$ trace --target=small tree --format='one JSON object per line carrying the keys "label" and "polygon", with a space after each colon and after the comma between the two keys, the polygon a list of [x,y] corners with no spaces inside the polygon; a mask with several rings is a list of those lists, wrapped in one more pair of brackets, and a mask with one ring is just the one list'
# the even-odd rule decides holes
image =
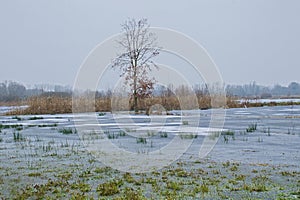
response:
{"label": "small tree", "polygon": [[155,79],[149,77],[149,72],[154,68],[158,68],[153,61],[152,58],[158,55],[160,48],[156,46],[156,38],[155,34],[149,31],[149,26],[146,19],[142,19],[137,21],[135,19],[131,19],[122,24],[122,29],[124,33],[121,39],[117,41],[120,45],[122,49],[122,53],[114,60],[112,64],[112,68],[119,68],[122,72],[120,76],[125,78],[125,83],[130,86],[131,90],[131,95],[133,98],[134,102],[133,106],[136,114],[138,111],[138,99],[141,98],[149,97],[152,92]]}

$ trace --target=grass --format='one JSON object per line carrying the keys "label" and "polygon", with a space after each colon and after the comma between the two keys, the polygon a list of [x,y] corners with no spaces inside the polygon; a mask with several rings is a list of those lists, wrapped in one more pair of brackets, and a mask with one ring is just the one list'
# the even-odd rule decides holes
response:
{"label": "grass", "polygon": [[128,183],[135,183],[136,182],[134,178],[132,177],[131,173],[127,173],[129,172],[125,173],[123,176],[123,179]]}
{"label": "grass", "polygon": [[1,129],[5,129],[16,128],[14,129],[19,128],[23,127],[23,125],[21,124],[13,124],[9,125],[5,124],[0,124],[0,131]]}
{"label": "grass", "polygon": [[209,192],[209,187],[205,184],[201,184],[199,188],[199,192],[203,193],[204,194]]}
{"label": "grass", "polygon": [[239,168],[235,165],[233,165],[230,169],[230,171],[237,171],[238,169]]}
{"label": "grass", "polygon": [[20,131],[23,130],[23,126],[19,126],[15,128],[16,131]]}
{"label": "grass", "polygon": [[189,125],[189,122],[187,121],[182,121],[182,125]]}
{"label": "grass", "polygon": [[43,175],[39,172],[33,172],[31,173],[30,173],[26,176],[33,177],[39,177]]}
{"label": "grass", "polygon": [[235,134],[235,132],[230,130],[225,131],[221,132],[221,136],[222,135],[234,136]]}
{"label": "grass", "polygon": [[263,141],[262,137],[258,137],[257,142],[262,143],[260,142],[264,142]]}
{"label": "grass", "polygon": [[114,181],[109,181],[98,185],[98,186],[96,190],[98,192],[100,196],[110,196],[116,194],[118,194],[120,191],[120,187],[123,183],[123,181],[117,180],[112,180]]}
{"label": "grass", "polygon": [[246,132],[248,133],[255,132],[257,129],[257,123],[251,123],[253,124],[249,124],[248,127],[247,129],[246,127]]}
{"label": "grass", "polygon": [[[32,115],[49,114],[53,114],[72,113],[72,99],[71,95],[64,96],[50,95],[43,95],[39,96],[34,96],[29,98],[24,102],[21,103],[30,106],[25,109],[21,109],[9,112],[7,115]],[[155,96],[148,98],[139,99],[139,110],[149,110],[149,105],[153,105],[158,104],[162,105],[166,110],[181,110],[181,106],[180,103],[175,95],[171,95],[169,96]],[[250,107],[272,106],[283,105],[300,105],[300,103],[292,102],[286,102],[278,103],[274,102],[266,103],[250,103],[248,102],[245,104],[238,103],[236,97],[228,96],[226,98],[226,105],[221,105],[229,108],[241,108],[245,106]],[[95,109],[92,111],[99,112],[97,116],[101,116],[105,115],[105,112],[111,112],[112,110],[111,106],[112,98],[110,97],[95,97]],[[208,109],[212,108],[211,102],[212,102],[211,96],[208,94],[197,95],[198,101],[199,109]],[[87,112],[92,110],[85,106],[88,99],[85,97],[80,97],[76,103],[78,108],[79,108],[78,112]],[[194,99],[194,93],[190,93],[182,97],[188,102],[192,99]],[[130,108],[126,107],[121,107],[120,110],[127,110]],[[128,101],[127,98],[124,98],[125,101]],[[189,108],[194,110],[194,107]]]}
{"label": "grass", "polygon": [[53,148],[50,142],[49,141],[47,145],[43,144],[42,147],[43,152],[50,152],[52,149]]}
{"label": "grass", "polygon": [[147,139],[142,137],[138,137],[137,139],[136,137],[136,143],[137,143],[140,144],[138,143],[147,144]]}
{"label": "grass", "polygon": [[121,137],[125,137],[127,135],[125,131],[120,130],[119,133],[120,138]]}
{"label": "grass", "polygon": [[231,161],[227,161],[223,163],[222,162],[223,167],[229,167],[231,163],[229,162]]}
{"label": "grass", "polygon": [[221,133],[219,132],[212,132],[208,135],[210,140],[214,140],[218,138],[219,138],[219,137]]}
{"label": "grass", "polygon": [[221,132],[221,134],[223,137],[223,139],[224,143],[228,144],[230,137],[231,135],[232,140],[235,140],[235,132],[230,130],[225,131]]}
{"label": "grass", "polygon": [[124,191],[122,195],[122,197],[118,198],[115,199],[117,200],[146,200],[146,198],[142,195],[141,191],[136,190],[132,188],[126,187],[124,190]]}
{"label": "grass", "polygon": [[178,177],[188,177],[189,175],[189,173],[187,171],[180,168],[177,169],[173,171],[175,171],[175,175]]}
{"label": "grass", "polygon": [[267,135],[267,136],[271,136],[271,132],[269,127],[268,126]]}
{"label": "grass", "polygon": [[298,188],[298,190],[294,192],[284,193],[279,193],[276,198],[278,200],[289,200],[296,199],[300,199],[300,191]]}
{"label": "grass", "polygon": [[151,130],[147,130],[147,135],[148,137],[152,137],[156,135],[156,132]]}
{"label": "grass", "polygon": [[[80,181],[78,182],[73,183],[70,187],[71,189],[80,190],[80,192],[85,193],[91,191],[91,186],[88,184]],[[75,199],[77,199],[76,197]]]}
{"label": "grass", "polygon": [[229,140],[229,139],[227,135],[223,135],[224,143],[228,144]]}
{"label": "grass", "polygon": [[[299,190],[295,184],[297,179],[298,172],[292,173],[295,177],[289,176],[288,185],[272,182],[271,177],[276,173],[261,170],[260,174],[248,174],[246,175],[236,168],[241,164],[229,161],[222,163],[204,163],[196,168],[192,163],[180,161],[173,165],[151,173],[138,173],[136,174],[119,172],[107,167],[103,167],[92,169],[89,167],[84,169],[84,172],[78,176],[78,172],[82,170],[81,166],[74,165],[75,168],[62,171],[50,171],[56,174],[54,179],[46,179],[48,175],[41,172],[36,172],[26,173],[26,176],[45,179],[41,184],[37,182],[23,186],[17,185],[18,189],[11,193],[13,199],[106,199],[120,199],[124,200],[131,199],[135,200],[144,199],[253,199],[257,198],[264,199],[270,199],[270,191],[273,199],[274,196],[281,197],[280,199],[289,199],[288,197],[299,195]],[[203,168],[207,168],[208,165],[215,169],[213,173],[202,173]],[[223,166],[229,170],[222,170]],[[293,186],[285,190],[286,186]],[[187,170],[184,166],[190,166]],[[275,173],[272,175],[268,176],[269,173]],[[268,166],[259,166],[263,168]]]}
{"label": "grass", "polygon": [[16,119],[17,121],[21,121],[23,119],[17,116],[13,116],[12,119]]}
{"label": "grass", "polygon": [[168,137],[168,133],[166,132],[161,132],[160,135],[161,138],[167,138]]}
{"label": "grass", "polygon": [[42,117],[35,116],[28,118],[28,120],[41,120],[45,118]]}
{"label": "grass", "polygon": [[250,185],[244,185],[244,189],[249,191],[252,192],[264,192],[268,191],[268,190],[267,186],[263,183],[254,183]]}
{"label": "grass", "polygon": [[59,132],[66,135],[71,134],[76,134],[77,133],[76,129],[68,128],[60,128],[62,129],[58,129],[58,133]]}
{"label": "grass", "polygon": [[[74,165],[75,168],[61,169],[56,167],[51,173],[60,174],[47,180],[48,175],[42,172],[40,177],[38,172],[32,172],[31,175],[36,180],[42,179],[42,182],[37,181],[23,185],[17,184],[20,180],[15,180],[14,190],[7,199],[107,199],[124,200],[131,199],[135,200],[144,199],[272,199],[278,197],[282,197],[279,199],[296,199],[294,195],[299,196],[299,190],[296,185],[285,190],[285,188],[294,184],[296,179],[290,179],[285,187],[281,183],[272,182],[262,174],[250,179],[253,174],[245,175],[236,170],[233,174],[231,171],[222,170],[222,163],[204,163],[200,166],[196,167],[192,165],[188,169],[188,176],[178,176],[176,172],[180,172],[186,169],[173,165],[150,174],[146,173],[133,174],[119,172],[109,168],[103,167],[98,171],[91,169],[87,176],[82,178],[71,174],[75,174],[83,170],[82,166],[78,166]],[[201,173],[197,172],[203,168],[206,168],[208,164],[213,166],[213,168],[219,169],[216,175]],[[180,165],[187,166],[193,163],[180,162]],[[234,166],[235,162],[229,163],[229,166]]]}
{"label": "grass", "polygon": [[180,134],[180,138],[183,139],[194,139],[198,137],[198,135],[196,134],[191,133],[187,134],[182,134],[184,133]]}
{"label": "grass", "polygon": [[112,132],[112,134],[109,130],[105,130],[104,133],[107,137],[109,139],[118,139],[120,137],[125,137],[127,135],[125,131],[120,130],[119,132]]}
{"label": "grass", "polygon": [[16,142],[24,141],[25,139],[20,132],[13,132],[13,140]]}
{"label": "grass", "polygon": [[105,116],[107,114],[103,112],[101,112],[97,114],[99,115],[97,116]]}
{"label": "grass", "polygon": [[166,187],[167,189],[176,190],[180,190],[184,187],[181,186],[183,185],[179,183],[174,181],[169,181],[166,183]]}
{"label": "grass", "polygon": [[55,124],[39,124],[38,126],[39,128],[46,127],[57,127],[58,126],[57,123],[53,123]]}
{"label": "grass", "polygon": [[97,167],[94,171],[95,173],[100,174],[109,172],[111,169],[112,168],[106,167],[101,167],[103,168]]}
{"label": "grass", "polygon": [[108,139],[117,139],[119,135],[114,133],[108,133],[107,135]]}
{"label": "grass", "polygon": [[54,175],[57,177],[64,180],[69,180],[72,176],[73,175],[69,172],[64,172],[66,173],[61,173]]}
{"label": "grass", "polygon": [[67,147],[71,146],[70,145],[67,139],[66,139],[65,143],[63,142],[61,142],[60,147],[62,148]]}
{"label": "grass", "polygon": [[267,133],[267,136],[271,136],[271,131],[269,126],[268,128],[264,128],[263,131],[263,133]]}
{"label": "grass", "polygon": [[279,173],[283,176],[290,176],[294,177],[298,175],[296,174],[300,175],[300,172],[292,171],[282,171]]}
{"label": "grass", "polygon": [[246,177],[246,175],[242,174],[237,174],[239,175],[235,174],[235,180],[240,181],[245,181]]}
{"label": "grass", "polygon": [[136,129],[125,128],[125,132],[136,132]]}
{"label": "grass", "polygon": [[[18,160],[18,155],[13,158],[6,161],[11,167],[10,171],[6,169],[6,164],[0,166],[4,181],[7,186],[11,184],[12,192],[6,193],[0,192],[0,197],[6,199],[123,199],[238,199],[250,199],[251,198],[270,199],[270,192],[275,199],[280,192],[289,195],[293,192],[297,194],[299,183],[299,172],[281,168],[273,170],[270,166],[256,165],[258,166],[239,165],[234,161],[230,161],[222,163],[218,161],[209,160],[190,162],[190,160],[181,160],[153,173],[141,173],[135,174],[119,172],[110,168],[105,167],[101,167],[101,163],[96,160],[91,161],[85,151],[76,155],[71,153],[70,148],[61,149],[60,147],[71,146],[73,142],[67,141],[61,140],[54,144],[43,138],[45,152],[39,152],[34,156],[36,146],[28,146],[22,153],[29,150],[34,152],[25,153],[25,158]],[[56,161],[51,167],[51,172],[44,172],[48,161],[45,156],[55,155],[50,153],[56,151],[56,157],[50,157],[50,161]],[[230,139],[236,133],[228,131],[220,134]],[[22,164],[25,162],[25,168],[19,170],[13,165],[17,165],[17,160]],[[119,136],[126,136],[126,132],[122,131],[117,131],[112,134]],[[25,169],[27,161],[32,163],[29,170]],[[160,132],[156,139],[158,139],[163,136],[168,133]],[[187,133],[188,137],[182,139],[186,139],[196,137],[191,133]],[[10,141],[14,130],[9,131]],[[150,145],[151,140],[144,138],[148,145]],[[41,142],[39,143],[37,149],[42,150]],[[24,143],[16,143],[15,146],[20,146]],[[276,182],[278,176],[282,180]],[[29,180],[34,180],[34,182],[25,182]],[[251,138],[258,139],[256,135]],[[31,136],[25,139],[29,141]],[[7,136],[3,136],[5,141]],[[33,141],[39,141],[39,138]],[[60,146],[61,141],[64,143]],[[18,181],[16,177],[20,177]],[[22,132],[26,137],[25,132]]]}

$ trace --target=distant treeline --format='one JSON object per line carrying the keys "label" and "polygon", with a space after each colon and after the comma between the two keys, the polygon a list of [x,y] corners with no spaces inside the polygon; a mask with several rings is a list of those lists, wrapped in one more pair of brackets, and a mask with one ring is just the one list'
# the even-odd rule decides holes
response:
{"label": "distant treeline", "polygon": [[16,101],[25,100],[30,97],[42,95],[46,96],[55,94],[56,95],[71,96],[71,90],[69,87],[56,85],[53,86],[46,84],[37,85],[33,88],[26,88],[23,84],[16,82],[10,81],[6,81],[1,83],[0,84],[0,102],[9,102]]}
{"label": "distant treeline", "polygon": [[[25,100],[31,97],[38,96],[49,96],[68,97],[72,97],[72,91],[70,87],[64,86],[55,85],[53,86],[45,84],[43,85],[37,85],[33,88],[26,88],[23,84],[11,81],[7,81],[0,83],[0,102],[9,102],[14,101]],[[225,86],[226,95],[231,97],[246,98],[267,98],[285,96],[285,97],[292,96],[300,96],[300,84],[295,82],[291,82],[288,86],[274,85],[276,86],[269,87],[258,85],[254,81],[253,83],[242,85],[229,85]],[[175,93],[181,92],[187,92],[189,89],[185,86],[181,86],[174,88],[171,84],[167,87],[157,85],[153,92],[153,96],[157,97],[162,96],[171,96]],[[193,92],[198,96],[205,95],[209,95],[209,92],[215,88],[220,89],[220,86],[209,86],[205,84],[195,85],[193,88]],[[96,97],[100,97],[110,98],[113,92],[109,89],[105,91],[96,91]]]}
{"label": "distant treeline", "polygon": [[280,97],[299,96],[300,94],[300,84],[296,82],[292,82],[286,87],[287,86],[276,85],[271,87],[261,86],[263,85],[258,85],[254,82],[251,82],[253,83],[242,85],[227,85],[226,87],[226,91],[228,96],[234,96],[248,98],[265,98]]}
{"label": "distant treeline", "polygon": [[[29,105],[26,109],[17,110],[7,114],[13,115],[28,114],[48,114],[69,113],[73,112],[74,105],[79,109],[74,112],[89,112],[93,110],[97,112],[107,112],[115,110],[124,111],[133,110],[133,103],[132,98],[129,98],[129,93],[122,97],[122,93],[115,93],[111,90],[92,92],[94,91],[77,92],[72,92],[72,90],[61,86],[52,87],[52,90],[41,88],[27,89],[21,84],[14,82],[6,82],[0,84],[0,105]],[[197,85],[192,88],[183,85],[175,87],[171,85],[166,86],[157,85],[153,91],[152,96],[139,99],[138,104],[138,109],[145,114],[151,112],[152,105],[161,105],[166,111],[177,110],[195,109],[194,104],[200,109],[208,109],[218,107],[234,108],[239,107],[250,107],[267,106],[288,105],[293,102],[278,103],[274,102],[268,103],[252,103],[248,101],[241,103],[237,100],[241,98],[252,98],[263,97],[268,98],[274,95],[288,96],[291,95],[297,96],[299,93],[299,83],[292,83],[287,87],[280,86],[282,93],[273,89],[280,87],[268,88],[264,88],[253,83],[245,86],[226,86],[226,100],[223,96],[225,87],[217,84],[213,85]],[[78,99],[73,101],[72,97],[73,93]],[[277,91],[277,93],[269,93],[272,91]],[[94,102],[92,105],[90,102]]]}

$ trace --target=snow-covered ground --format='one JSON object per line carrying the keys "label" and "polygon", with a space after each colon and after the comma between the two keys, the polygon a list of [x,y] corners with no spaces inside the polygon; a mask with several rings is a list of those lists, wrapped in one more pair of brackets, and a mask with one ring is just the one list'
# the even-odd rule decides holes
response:
{"label": "snow-covered ground", "polygon": [[[160,149],[169,144],[174,138],[179,137],[179,141],[192,141],[185,153],[177,161],[190,164],[185,167],[188,171],[195,167],[210,169],[210,166],[217,165],[222,174],[222,162],[240,163],[241,169],[240,173],[249,173],[264,166],[270,170],[275,183],[284,185],[289,183],[278,174],[283,170],[296,171],[295,180],[299,175],[297,171],[300,167],[300,106],[279,106],[277,107],[240,108],[226,109],[225,121],[223,129],[209,129],[213,110],[202,110],[184,111],[184,116],[180,115],[181,111],[172,111],[174,115],[161,116],[131,115],[106,113],[103,117],[94,112],[97,124],[90,120],[91,113],[71,114],[20,116],[0,116],[0,178],[0,197],[10,198],[12,189],[19,191],[28,184],[41,184],[57,177],[57,174],[67,171],[72,171],[74,180],[81,176],[82,170],[91,170],[104,165],[86,148],[99,144],[99,141],[108,141],[117,147],[131,153],[147,155]],[[206,158],[199,158],[199,151],[206,138],[216,142]],[[42,174],[37,177],[27,175],[34,172]],[[279,190],[274,187],[271,191],[273,196]],[[89,180],[90,185],[96,184],[97,180]],[[0,108],[3,111],[12,108]],[[251,197],[256,198],[255,194],[251,193]],[[248,131],[255,126],[256,130]],[[91,190],[92,196],[94,195],[95,190]],[[195,164],[199,161],[204,164]]]}
{"label": "snow-covered ground", "polygon": [[300,99],[291,99],[285,98],[287,99],[242,99],[238,101],[241,103],[247,102],[252,103],[268,103],[273,102],[278,103],[291,102],[295,102],[299,103],[300,101]]}
{"label": "snow-covered ground", "polygon": [[0,115],[3,114],[7,113],[8,112],[20,109],[25,109],[29,106],[26,105],[24,106],[0,106]]}

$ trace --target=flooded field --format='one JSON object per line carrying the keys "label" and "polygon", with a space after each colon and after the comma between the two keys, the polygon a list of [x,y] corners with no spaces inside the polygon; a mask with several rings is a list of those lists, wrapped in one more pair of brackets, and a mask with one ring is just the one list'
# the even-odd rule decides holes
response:
{"label": "flooded field", "polygon": [[[172,111],[173,115],[155,115],[151,116],[141,115],[136,116],[123,114],[117,116],[110,113],[96,113],[98,125],[89,124],[88,114],[76,114],[75,119],[72,114],[21,116],[0,116],[0,198],[5,199],[101,199],[250,199],[296,199],[300,197],[300,106],[280,106],[276,107],[226,109],[224,129],[208,129],[211,118],[211,110],[190,111],[199,115],[200,119],[196,133],[194,128],[193,119],[189,118],[189,111],[183,116],[180,111]],[[162,148],[175,138],[179,137],[183,145],[187,141],[191,141],[185,153],[173,163],[158,170],[140,173],[129,173],[116,170],[105,165],[86,147],[99,141],[108,140],[120,149],[140,155],[147,155]],[[199,149],[207,135],[217,143],[207,157],[199,159]],[[78,129],[79,121],[86,131],[83,135]],[[126,124],[129,118],[134,122],[134,126]]]}

